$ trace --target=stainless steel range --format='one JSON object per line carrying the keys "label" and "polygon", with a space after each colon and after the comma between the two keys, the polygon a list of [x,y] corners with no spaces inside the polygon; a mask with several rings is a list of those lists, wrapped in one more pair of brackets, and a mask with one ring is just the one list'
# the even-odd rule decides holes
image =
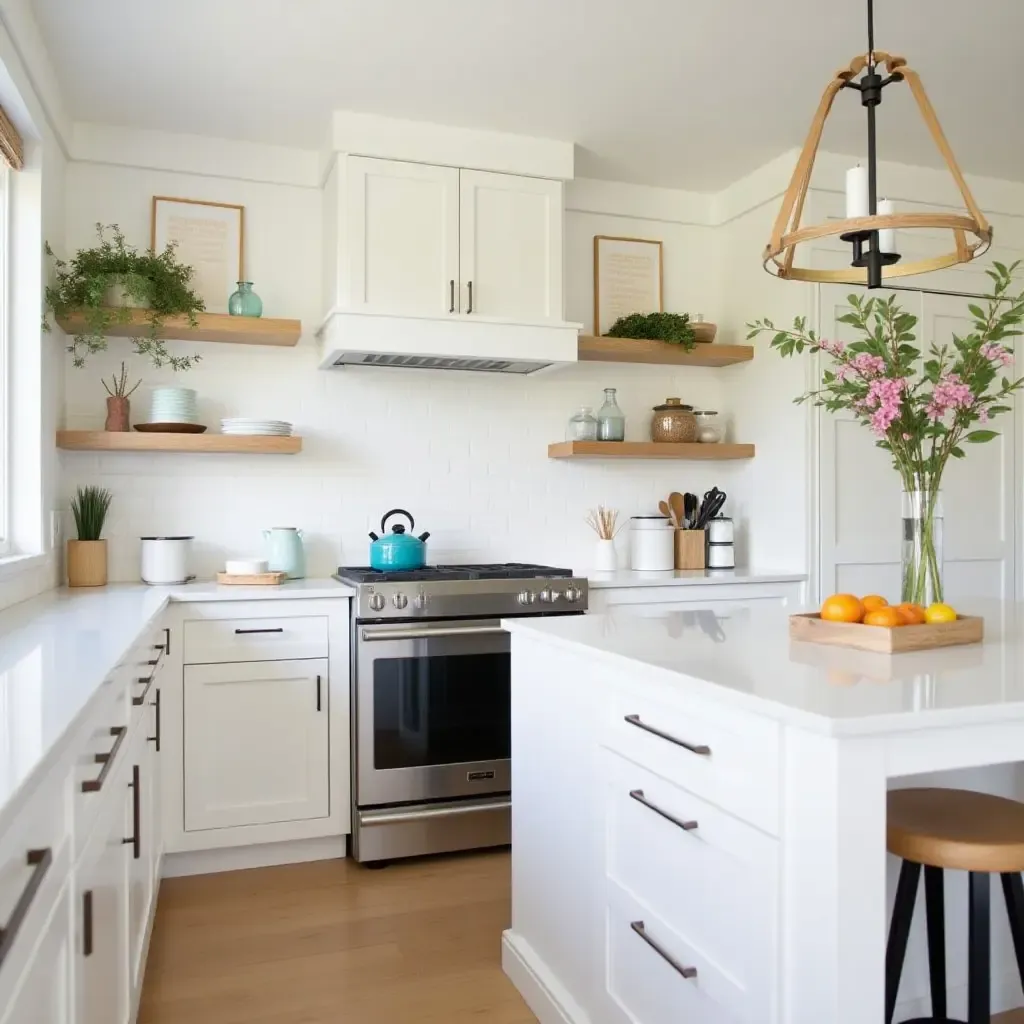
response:
{"label": "stainless steel range", "polygon": [[402,572],[381,572],[366,568],[341,567],[334,578],[358,588],[352,619],[352,852],[357,861],[376,861],[422,854],[507,844],[510,840],[510,638],[499,624],[502,617],[580,614],[587,610],[588,583],[565,569],[510,562],[498,565],[437,566]]}

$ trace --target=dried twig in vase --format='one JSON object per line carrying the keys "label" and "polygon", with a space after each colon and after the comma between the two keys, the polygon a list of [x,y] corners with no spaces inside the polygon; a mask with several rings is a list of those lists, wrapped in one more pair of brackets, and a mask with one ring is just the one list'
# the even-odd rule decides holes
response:
{"label": "dried twig in vase", "polygon": [[585,521],[601,540],[612,540],[621,529],[621,525],[616,526],[619,511],[600,505],[595,509],[588,510]]}
{"label": "dried twig in vase", "polygon": [[140,385],[143,381],[139,379],[130,390],[127,390],[127,370],[124,362],[121,362],[121,373],[113,375],[110,386],[104,378],[102,381],[104,387],[110,397],[121,397],[128,398]]}

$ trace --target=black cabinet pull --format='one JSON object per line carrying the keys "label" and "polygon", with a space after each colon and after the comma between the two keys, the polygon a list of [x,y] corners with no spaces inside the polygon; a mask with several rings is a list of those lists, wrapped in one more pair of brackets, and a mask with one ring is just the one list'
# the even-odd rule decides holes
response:
{"label": "black cabinet pull", "polygon": [[700,756],[711,756],[711,750],[708,746],[691,744],[645,723],[640,720],[639,715],[632,714],[624,716],[625,722],[670,742]]}
{"label": "black cabinet pull", "polygon": [[133,696],[131,702],[133,706],[140,706],[144,704],[150,688],[153,682],[153,676],[146,678],[140,677],[136,679],[136,684],[146,684],[141,694],[137,696]]}
{"label": "black cabinet pull", "polygon": [[630,922],[631,929],[666,962],[685,979],[691,979],[697,977],[697,969],[693,967],[688,967],[681,964],[670,954],[659,945],[646,931],[643,920]]}
{"label": "black cabinet pull", "polygon": [[0,966],[12,949],[18,933],[31,907],[34,898],[52,862],[52,848],[28,850],[26,857],[26,864],[33,869],[30,879],[14,907],[6,925],[0,928]]}
{"label": "black cabinet pull", "polygon": [[472,281],[468,281],[468,306],[466,311],[470,315],[473,311],[473,285]]}
{"label": "black cabinet pull", "polygon": [[276,627],[272,628],[236,628],[234,632],[237,634],[258,634],[283,633],[284,631],[283,627]]}
{"label": "black cabinet pull", "polygon": [[164,651],[165,655],[170,655],[171,649],[170,641],[171,631],[169,627],[164,627],[165,636]]}
{"label": "black cabinet pull", "polygon": [[155,720],[155,736],[147,737],[147,741],[155,743],[155,752],[160,753],[161,727],[161,694],[160,687],[156,689],[154,701],[151,703],[155,710],[154,716]]}
{"label": "black cabinet pull", "polygon": [[93,951],[93,890],[85,890],[83,893],[83,956],[88,957],[92,955]]}
{"label": "black cabinet pull", "polygon": [[321,675],[316,675],[316,708],[319,713],[322,710],[321,703]]}
{"label": "black cabinet pull", "polygon": [[449,312],[454,314],[455,310],[455,283],[454,279],[450,279],[450,307]]}
{"label": "black cabinet pull", "polygon": [[698,822],[694,820],[685,821],[676,817],[650,801],[646,798],[642,789],[638,789],[629,791],[629,796],[636,801],[683,830],[686,831],[696,830],[698,827]]}
{"label": "black cabinet pull", "polygon": [[100,791],[112,767],[119,749],[125,738],[127,731],[126,725],[118,727],[111,727],[110,734],[116,738],[111,750],[107,753],[93,755],[96,763],[104,765],[96,779],[83,781],[81,785],[81,791],[85,793]]}
{"label": "black cabinet pull", "polygon": [[139,765],[135,764],[132,770],[132,781],[129,785],[133,792],[133,835],[122,840],[123,845],[131,844],[133,848],[133,859],[139,860],[141,856],[141,835],[140,831],[141,813],[140,770]]}

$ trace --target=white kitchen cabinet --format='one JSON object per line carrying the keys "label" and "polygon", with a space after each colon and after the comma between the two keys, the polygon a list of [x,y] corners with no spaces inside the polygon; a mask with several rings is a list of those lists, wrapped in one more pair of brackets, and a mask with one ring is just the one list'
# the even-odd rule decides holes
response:
{"label": "white kitchen cabinet", "polygon": [[128,931],[128,966],[132,997],[140,989],[144,965],[148,927],[152,912],[155,889],[156,836],[158,821],[155,801],[157,764],[146,729],[139,727],[129,754],[123,817],[123,847],[122,858],[126,883]]}
{"label": "white kitchen cabinet", "polygon": [[329,816],[329,695],[327,659],[184,666],[184,816],[186,832],[322,818]]}
{"label": "white kitchen cabinet", "polygon": [[459,171],[460,216],[459,221],[459,268],[462,291],[461,310],[468,314],[526,321],[561,320],[562,314],[562,183],[557,181],[469,170]]}
{"label": "white kitchen cabinet", "polygon": [[458,311],[459,263],[459,171],[454,168],[385,160],[352,157],[347,160],[348,176],[349,273],[351,306],[432,316],[448,316]]}

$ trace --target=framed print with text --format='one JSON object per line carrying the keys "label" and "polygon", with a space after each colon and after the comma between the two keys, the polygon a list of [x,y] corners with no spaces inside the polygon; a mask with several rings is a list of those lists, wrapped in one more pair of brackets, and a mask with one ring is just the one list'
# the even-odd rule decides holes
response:
{"label": "framed print with text", "polygon": [[604,335],[620,317],[636,313],[663,312],[663,293],[662,241],[597,235],[594,239],[594,334]]}

